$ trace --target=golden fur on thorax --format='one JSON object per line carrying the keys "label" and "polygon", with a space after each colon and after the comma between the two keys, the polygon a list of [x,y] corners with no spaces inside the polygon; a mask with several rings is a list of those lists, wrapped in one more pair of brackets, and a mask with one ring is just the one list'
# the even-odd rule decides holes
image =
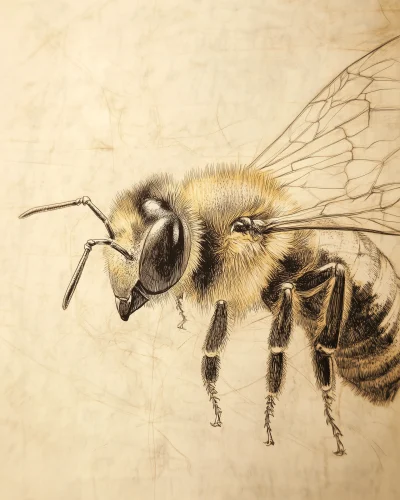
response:
{"label": "golden fur on thorax", "polygon": [[[150,227],[144,220],[139,206],[145,198],[165,201],[189,230],[191,243],[189,263],[181,279],[169,292],[178,297],[182,295],[201,308],[211,306],[218,300],[227,300],[231,318],[243,317],[250,309],[261,307],[261,291],[268,283],[271,273],[282,259],[297,247],[302,237],[298,232],[274,233],[266,235],[255,235],[231,231],[232,222],[241,217],[251,217],[266,221],[290,213],[295,207],[284,191],[273,178],[262,172],[242,167],[221,165],[191,171],[182,182],[176,183],[168,176],[154,176],[149,180],[118,196],[111,212],[110,221],[116,233],[115,241],[135,255],[132,263],[110,248],[104,249],[114,295],[127,298],[138,277],[138,264],[144,240]],[[205,293],[199,290],[193,275],[200,264],[207,270],[207,263],[202,262],[202,250],[207,240],[206,233],[212,231],[215,245],[213,250],[219,261],[218,271]]]}
{"label": "golden fur on thorax", "polygon": [[205,230],[212,230],[217,236],[218,245],[217,249],[221,262],[221,269],[218,277],[205,295],[199,294],[194,282],[189,280],[185,285],[185,291],[188,298],[201,306],[210,306],[218,300],[226,300],[233,318],[243,316],[248,310],[262,306],[260,292],[267,284],[272,271],[276,268],[278,261],[294,249],[299,238],[299,234],[295,232],[279,233],[253,236],[245,233],[231,232],[232,222],[241,217],[252,217],[265,221],[290,213],[295,207],[285,192],[273,178],[262,172],[242,167],[221,165],[193,171],[188,174],[182,184],[182,193],[190,202],[193,210],[198,216]]}

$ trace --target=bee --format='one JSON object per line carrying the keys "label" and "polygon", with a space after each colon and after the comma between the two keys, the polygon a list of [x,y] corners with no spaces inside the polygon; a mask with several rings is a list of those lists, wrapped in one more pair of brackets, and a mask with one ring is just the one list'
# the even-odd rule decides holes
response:
{"label": "bee", "polygon": [[393,400],[400,386],[400,298],[399,279],[390,261],[369,238],[366,233],[400,236],[400,36],[376,49],[349,66],[311,101],[286,130],[248,166],[217,165],[191,171],[179,182],[166,174],[158,175],[117,195],[108,218],[87,197],[28,210],[21,218],[42,212],[80,205],[87,206],[104,224],[109,237],[88,240],[64,298],[63,309],[67,308],[93,246],[103,245],[106,264],[119,315],[124,322],[141,307],[154,304],[160,298],[172,296],[181,307],[183,297],[212,315],[204,340],[201,375],[215,414],[214,426],[220,428],[222,411],[216,388],[223,350],[228,340],[229,325],[238,323],[252,311],[267,309],[272,313],[272,325],[268,335],[269,353],[266,372],[267,391],[265,415],[266,445],[274,445],[271,423],[277,398],[283,390],[287,350],[296,325],[302,326],[308,338],[317,385],[321,391],[326,419],[335,439],[337,456],[346,454],[341,432],[334,419],[332,407],[336,374],[359,395],[378,405],[387,405]]}

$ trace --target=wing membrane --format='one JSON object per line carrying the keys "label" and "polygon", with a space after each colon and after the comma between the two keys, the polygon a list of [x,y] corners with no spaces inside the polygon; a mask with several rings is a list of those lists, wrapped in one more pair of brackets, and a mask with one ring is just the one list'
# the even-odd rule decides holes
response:
{"label": "wing membrane", "polygon": [[328,217],[337,219],[335,224],[371,228],[379,232],[380,229],[400,234],[400,224],[384,212],[390,209],[393,215],[397,210],[400,199],[400,37],[396,37],[352,64],[319,93],[275,142],[262,152],[252,163],[252,167],[265,169],[279,179],[305,210],[296,213],[296,223],[311,222],[323,225],[328,223]]}
{"label": "wing membrane", "polygon": [[351,199],[346,195],[327,202],[321,202],[310,208],[301,210],[294,213],[268,222],[267,231],[285,231],[304,228],[317,229],[336,229],[369,232],[392,235],[400,235],[400,183],[375,188],[370,194]]}

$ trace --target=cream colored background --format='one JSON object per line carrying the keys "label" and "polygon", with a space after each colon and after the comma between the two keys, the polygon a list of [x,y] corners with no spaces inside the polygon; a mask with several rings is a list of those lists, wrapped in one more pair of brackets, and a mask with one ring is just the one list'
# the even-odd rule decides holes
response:
{"label": "cream colored background", "polygon": [[[54,0],[30,1],[1,0],[0,155],[1,172],[0,429],[0,499],[7,500],[284,499],[394,499],[400,496],[400,399],[390,409],[376,409],[339,384],[337,410],[348,455],[340,459],[331,454],[335,443],[325,422],[320,397],[314,386],[311,365],[302,332],[297,332],[291,345],[287,382],[273,421],[276,447],[263,446],[264,382],[268,320],[258,322],[252,317],[234,330],[224,356],[219,388],[225,426],[220,429],[211,428],[212,410],[202,386],[200,374],[201,347],[209,317],[190,314],[186,332],[176,328],[179,318],[173,304],[137,312],[126,324],[119,320],[99,249],[94,250],[68,311],[61,310],[61,300],[87,238],[104,235],[102,224],[83,206],[19,221],[17,215],[31,206],[88,196],[106,212],[116,191],[135,183],[154,170],[180,173],[211,161],[249,161],[283,129],[315,94],[349,63],[400,32],[399,2],[395,0],[255,0],[237,1]],[[399,240],[381,241],[394,261],[399,254]]]}

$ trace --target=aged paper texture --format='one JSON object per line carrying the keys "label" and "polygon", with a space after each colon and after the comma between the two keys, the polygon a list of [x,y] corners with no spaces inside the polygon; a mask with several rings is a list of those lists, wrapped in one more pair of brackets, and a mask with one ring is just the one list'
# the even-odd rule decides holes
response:
{"label": "aged paper texture", "polygon": [[[170,173],[179,179],[191,169],[221,162],[247,164],[282,133],[308,103],[346,67],[400,33],[400,3],[396,0],[257,0],[241,1],[49,0],[25,1],[1,0],[0,7],[2,53],[0,87],[1,242],[0,365],[0,498],[4,500],[182,500],[335,499],[394,500],[400,498],[400,395],[388,406],[375,406],[337,378],[333,416],[341,430],[347,454],[338,458],[331,428],[326,424],[321,391],[317,388],[306,334],[295,327],[288,349],[285,385],[276,403],[272,424],[275,446],[265,446],[266,372],[271,313],[258,311],[231,327],[217,384],[223,427],[209,426],[215,416],[201,378],[202,349],[213,311],[201,312],[183,299],[184,329],[177,327],[182,317],[174,301],[141,308],[125,322],[120,320],[101,248],[94,247],[67,311],[62,309],[63,296],[89,238],[106,238],[105,228],[87,207],[79,206],[18,220],[18,216],[29,208],[88,196],[107,215],[117,192],[134,187],[153,173]],[[370,236],[400,273],[400,236]],[[400,165],[393,162],[389,182],[400,180]]]}

